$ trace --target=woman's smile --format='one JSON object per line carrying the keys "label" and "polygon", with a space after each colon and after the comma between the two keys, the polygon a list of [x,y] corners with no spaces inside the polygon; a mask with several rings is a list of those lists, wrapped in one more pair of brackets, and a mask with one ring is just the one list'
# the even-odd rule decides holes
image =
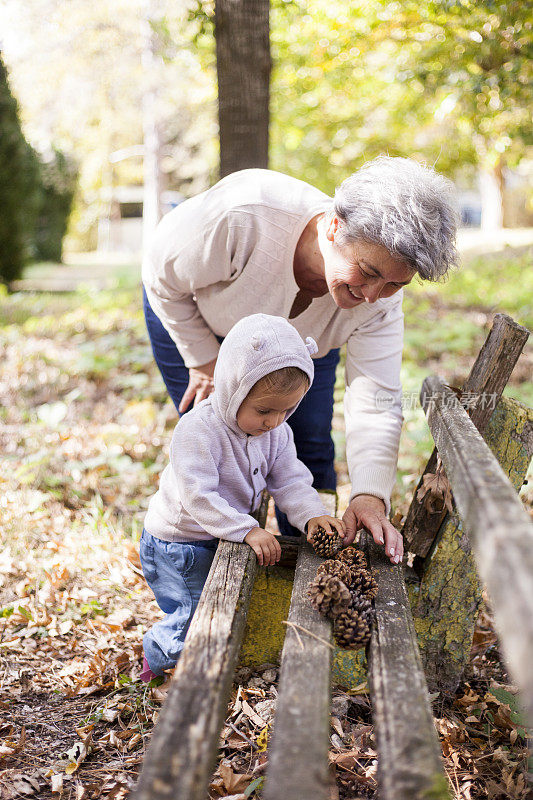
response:
{"label": "woman's smile", "polygon": [[346,284],[348,289],[348,290],[353,297],[358,300],[362,300],[365,299],[355,293],[354,289],[348,284]]}

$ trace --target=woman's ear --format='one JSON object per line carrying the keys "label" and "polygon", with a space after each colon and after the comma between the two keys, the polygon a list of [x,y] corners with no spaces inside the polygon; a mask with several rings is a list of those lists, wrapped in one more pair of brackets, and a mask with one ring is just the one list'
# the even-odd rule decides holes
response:
{"label": "woman's ear", "polygon": [[339,220],[337,216],[333,215],[327,227],[326,232],[326,237],[330,242],[334,241],[335,234],[339,226]]}

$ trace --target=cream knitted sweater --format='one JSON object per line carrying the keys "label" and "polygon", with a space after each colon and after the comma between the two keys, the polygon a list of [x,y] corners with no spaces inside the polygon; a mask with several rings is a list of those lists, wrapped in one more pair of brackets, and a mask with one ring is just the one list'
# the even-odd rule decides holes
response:
{"label": "cream knitted sweater", "polygon": [[[202,365],[217,357],[219,346],[216,336],[226,336],[232,325],[246,315],[262,312],[287,318],[298,290],[293,271],[294,252],[301,233],[313,217],[332,207],[330,197],[302,181],[273,171],[253,169],[234,173],[203,193],[182,203],[160,221],[148,259],[143,266],[143,281],[151,307],[171,335],[188,367]],[[390,509],[390,495],[395,478],[397,454],[402,419],[400,373],[403,332],[402,291],[390,297],[346,311],[338,308],[329,293],[317,299],[291,322],[303,337],[312,336],[318,344],[318,358],[347,343],[345,409],[347,458],[352,486],[352,496],[365,493],[381,497]]]}

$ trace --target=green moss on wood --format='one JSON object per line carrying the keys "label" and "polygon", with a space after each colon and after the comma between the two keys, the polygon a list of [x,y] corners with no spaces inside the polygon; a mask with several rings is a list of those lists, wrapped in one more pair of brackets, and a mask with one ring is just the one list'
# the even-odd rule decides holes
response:
{"label": "green moss on wood", "polygon": [[514,488],[518,491],[522,485],[533,454],[533,410],[510,398],[504,397],[498,404],[492,416],[484,438],[502,467],[509,477]]}
{"label": "green moss on wood", "polygon": [[341,687],[346,690],[354,689],[354,688],[367,680],[367,663],[364,649],[353,651],[344,650],[336,647],[333,655],[332,672],[332,685]]}
{"label": "green moss on wood", "polygon": [[294,570],[286,567],[275,566],[266,568],[259,567],[252,592],[240,659],[242,665],[251,666],[266,663],[279,663],[287,626],[282,623],[288,619],[293,583]]}

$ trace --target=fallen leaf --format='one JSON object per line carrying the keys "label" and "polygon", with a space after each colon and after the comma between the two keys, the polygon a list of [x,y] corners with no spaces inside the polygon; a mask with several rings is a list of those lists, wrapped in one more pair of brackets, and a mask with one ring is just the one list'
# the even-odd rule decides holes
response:
{"label": "fallen leaf", "polygon": [[257,714],[252,707],[248,704],[246,700],[242,700],[242,710],[245,715],[257,726],[264,728],[266,723],[264,719]]}
{"label": "fallen leaf", "polygon": [[238,793],[240,794],[224,795],[224,796],[219,799],[221,800],[247,800],[247,796],[243,793]]}
{"label": "fallen leaf", "polygon": [[72,629],[73,625],[73,621],[70,619],[60,623],[58,630],[60,635],[64,635],[66,634]]}
{"label": "fallen leaf", "polygon": [[117,709],[104,708],[101,713],[101,718],[107,722],[114,722],[119,714],[119,710]]}
{"label": "fallen leaf", "polygon": [[127,743],[127,749],[130,750],[141,740],[141,734],[137,732],[131,738]]}
{"label": "fallen leaf", "polygon": [[92,742],[92,733],[89,733],[87,737],[80,742],[77,742],[67,751],[68,763],[65,768],[65,774],[70,775],[74,773],[85,759],[91,748]]}
{"label": "fallen leaf", "polygon": [[0,773],[0,797],[4,800],[13,800],[21,795],[30,796],[40,791],[40,784],[36,776],[7,769]]}
{"label": "fallen leaf", "polygon": [[227,760],[223,760],[221,763],[218,771],[222,779],[224,787],[227,792],[235,793],[244,790],[253,778],[251,775],[235,773]]}
{"label": "fallen leaf", "polygon": [[0,744],[0,758],[4,756],[10,756],[22,749],[25,743],[26,737],[26,732],[23,726],[19,738],[17,742],[12,742],[9,736],[1,746]]}
{"label": "fallen leaf", "polygon": [[51,789],[52,793],[62,793],[63,789],[63,773],[56,773],[51,776]]}
{"label": "fallen leaf", "polygon": [[426,473],[423,477],[422,485],[418,490],[416,496],[418,501],[423,502],[426,509],[430,514],[443,512],[445,508],[452,514],[453,512],[453,502],[450,484],[443,470],[442,465],[438,465],[435,473]]}
{"label": "fallen leaf", "polygon": [[267,748],[268,742],[268,731],[269,727],[267,724],[261,731],[256,738],[255,743],[257,747],[258,752],[265,752]]}
{"label": "fallen leaf", "polygon": [[360,749],[356,748],[351,750],[338,753],[329,753],[329,763],[334,764],[341,769],[352,771],[356,770],[357,766],[359,766],[359,760],[362,754]]}
{"label": "fallen leaf", "polygon": [[84,800],[84,799],[86,795],[86,790],[82,783],[78,781],[76,783],[76,788],[75,786],[76,791],[75,800]]}
{"label": "fallen leaf", "polygon": [[85,739],[89,733],[93,730],[94,726],[94,723],[90,723],[82,727],[76,728],[75,729],[76,734],[82,739]]}

